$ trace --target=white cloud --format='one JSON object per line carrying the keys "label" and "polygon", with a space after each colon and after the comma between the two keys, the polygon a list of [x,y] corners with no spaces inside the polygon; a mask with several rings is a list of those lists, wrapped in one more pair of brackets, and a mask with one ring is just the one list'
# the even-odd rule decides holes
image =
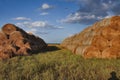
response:
{"label": "white cloud", "polygon": [[43,21],[38,21],[30,22],[26,21],[21,23],[16,23],[16,25],[20,26],[24,26],[32,28],[33,27],[41,27],[42,28],[47,26],[47,23]]}
{"label": "white cloud", "polygon": [[30,18],[24,17],[15,17],[17,18],[13,18],[13,20],[32,20]]}
{"label": "white cloud", "polygon": [[47,27],[49,25],[45,22],[43,21],[36,21],[34,22],[33,23],[32,21],[31,26],[36,27]]}
{"label": "white cloud", "polygon": [[38,21],[30,22],[26,21],[21,23],[16,23],[17,26],[27,27],[32,28],[39,28],[52,29],[62,29],[64,27],[60,27],[56,26],[50,24],[45,21]]}
{"label": "white cloud", "polygon": [[83,23],[82,22],[84,23],[85,20],[91,20],[96,19],[96,16],[94,15],[86,15],[84,14],[86,13],[82,14],[78,12],[76,12],[76,13],[68,15],[66,18],[61,20],[61,22],[70,23],[81,23],[79,22]]}
{"label": "white cloud", "polygon": [[45,3],[43,4],[42,4],[41,8],[42,10],[46,10],[54,7],[46,3]]}
{"label": "white cloud", "polygon": [[45,31],[40,31],[40,30],[35,28],[31,28],[26,31],[28,33],[37,35],[41,34],[44,35],[49,33]]}
{"label": "white cloud", "polygon": [[114,15],[120,15],[120,11],[119,8],[120,4],[120,0],[77,0],[78,2],[79,7],[80,7],[76,12],[68,14],[68,16],[60,21],[68,23],[74,23],[87,24],[91,24],[95,22],[104,18],[106,18],[110,17]]}
{"label": "white cloud", "polygon": [[44,16],[50,14],[47,12],[44,12],[40,13],[40,15]]}
{"label": "white cloud", "polygon": [[38,34],[45,35],[50,33],[47,31],[57,29],[62,29],[64,28],[60,26],[56,26],[52,25],[45,21],[32,21],[34,22],[30,21],[31,22],[27,21],[23,21],[25,22],[16,23],[17,26],[22,28],[26,29],[27,32],[33,34],[40,35]]}
{"label": "white cloud", "polygon": [[28,30],[27,29],[27,33],[29,33],[36,34],[37,30],[38,29],[33,28]]}
{"label": "white cloud", "polygon": [[105,9],[109,9],[110,5],[106,3],[102,3],[102,5],[104,8]]}

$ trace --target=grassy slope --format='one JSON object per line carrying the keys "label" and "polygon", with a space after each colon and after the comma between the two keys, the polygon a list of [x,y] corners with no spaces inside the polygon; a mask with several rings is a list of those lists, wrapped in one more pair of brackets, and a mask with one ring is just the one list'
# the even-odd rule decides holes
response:
{"label": "grassy slope", "polygon": [[80,56],[72,54],[70,51],[62,49],[63,50],[58,50],[57,49],[53,47],[56,50],[50,51],[50,47],[48,51],[48,52],[41,53],[39,54],[35,54],[31,56],[23,56],[15,57],[5,61],[0,61],[0,80],[106,80],[111,77],[110,73],[113,71],[116,72],[116,75],[119,79],[120,73],[120,61],[119,59],[115,60],[101,59],[84,59]]}

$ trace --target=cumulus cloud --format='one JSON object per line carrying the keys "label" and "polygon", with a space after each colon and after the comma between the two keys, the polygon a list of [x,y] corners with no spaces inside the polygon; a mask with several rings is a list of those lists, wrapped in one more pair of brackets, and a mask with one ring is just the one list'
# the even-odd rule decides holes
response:
{"label": "cumulus cloud", "polygon": [[41,34],[42,35],[46,35],[50,33],[47,31],[51,30],[49,31],[57,29],[58,30],[64,29],[63,28],[63,27],[52,25],[45,21],[25,21],[23,22],[16,23],[16,25],[22,28],[26,29],[27,32],[30,33],[38,35]]}
{"label": "cumulus cloud", "polygon": [[45,31],[39,31],[39,30],[35,28],[32,28],[26,31],[29,33],[36,34],[41,34],[44,35],[49,33]]}
{"label": "cumulus cloud", "polygon": [[74,23],[89,24],[94,23],[94,22],[102,19],[105,18],[115,15],[120,15],[120,11],[119,8],[120,4],[120,0],[77,0],[80,8],[76,12],[69,14],[66,18],[61,20],[63,22],[70,23]]}
{"label": "cumulus cloud", "polygon": [[40,28],[53,29],[62,29],[64,27],[60,27],[56,26],[50,24],[45,21],[38,21],[30,22],[26,21],[21,23],[16,23],[17,26],[27,27],[32,28]]}
{"label": "cumulus cloud", "polygon": [[17,18],[13,18],[13,20],[32,20],[30,18],[24,17],[15,17]]}
{"label": "cumulus cloud", "polygon": [[42,3],[41,9],[43,10],[47,10],[53,8],[53,6],[46,3],[44,3],[43,5]]}
{"label": "cumulus cloud", "polygon": [[44,16],[50,14],[47,12],[44,12],[40,13],[40,15]]}
{"label": "cumulus cloud", "polygon": [[[82,14],[78,12],[76,12],[76,13],[68,15],[66,19],[61,20],[62,22],[69,23],[84,23],[89,24],[91,22],[93,22],[97,20],[98,18],[101,19],[101,17],[96,18],[96,16],[94,15],[90,15]],[[91,21],[89,22],[89,20],[93,20]]]}

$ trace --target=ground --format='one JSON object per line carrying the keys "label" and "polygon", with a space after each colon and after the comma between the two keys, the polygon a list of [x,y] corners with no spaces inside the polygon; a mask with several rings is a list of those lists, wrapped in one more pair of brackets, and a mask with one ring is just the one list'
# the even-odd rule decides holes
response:
{"label": "ground", "polygon": [[120,79],[120,59],[85,59],[79,55],[76,55],[72,53],[69,50],[63,49],[58,45],[60,44],[49,44],[49,46],[46,50],[48,51],[41,52],[28,56],[19,56],[11,58],[11,59],[0,61],[0,80],[103,80]]}

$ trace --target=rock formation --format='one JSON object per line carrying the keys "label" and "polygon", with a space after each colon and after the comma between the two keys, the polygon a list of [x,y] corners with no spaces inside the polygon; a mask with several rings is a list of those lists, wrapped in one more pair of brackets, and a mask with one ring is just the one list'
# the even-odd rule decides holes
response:
{"label": "rock formation", "polygon": [[2,28],[1,32],[0,33],[0,59],[5,59],[10,58],[14,56],[23,55],[29,55],[30,53],[34,53],[36,51],[41,51],[47,47],[47,44],[40,38],[32,34],[30,34],[26,32],[22,29],[12,24],[5,24]]}
{"label": "rock formation", "polygon": [[65,39],[61,44],[61,46],[70,50],[75,54],[77,54],[81,55],[85,58],[120,58],[120,16],[112,16],[114,17],[104,19],[98,22],[97,22],[91,26],[89,26],[89,27],[85,29],[81,32]]}

